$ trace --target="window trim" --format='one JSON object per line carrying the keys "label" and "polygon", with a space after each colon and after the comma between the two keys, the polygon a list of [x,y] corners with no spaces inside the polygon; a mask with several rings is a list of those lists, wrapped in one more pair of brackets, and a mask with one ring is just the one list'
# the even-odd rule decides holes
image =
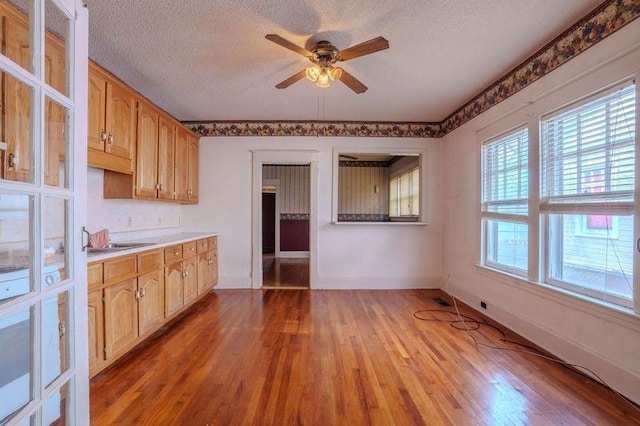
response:
{"label": "window trim", "polygon": [[[636,189],[606,192],[580,193],[566,195],[542,194],[545,177],[543,152],[545,148],[545,142],[543,129],[545,121],[560,117],[569,112],[578,110],[584,106],[607,97],[630,86],[634,86],[635,106],[635,139],[625,142],[621,142],[619,146],[632,146],[634,150],[634,161],[638,156],[638,85],[632,80],[627,79],[569,103],[559,108],[540,116],[538,123],[540,131],[537,146],[539,150],[538,165],[540,172],[540,192],[538,200],[532,200],[539,203],[541,226],[538,246],[542,255],[539,267],[541,271],[540,280],[543,284],[564,289],[569,292],[638,311],[640,307],[640,303],[637,299],[638,286],[632,278],[631,299],[611,293],[590,288],[584,285],[563,281],[552,276],[551,260],[554,252],[563,249],[552,246],[551,225],[552,215],[564,216],[581,215],[600,215],[613,216],[618,221],[617,216],[633,215],[635,205],[639,200],[634,197]],[[576,161],[576,186],[582,181],[581,171],[585,153],[597,153],[609,150],[616,142],[605,140],[602,144],[581,150],[577,144],[575,153],[570,157]],[[631,263],[634,267],[634,275],[638,274],[636,263],[636,247],[632,247]],[[635,183],[638,177],[638,164],[637,159],[634,163]],[[592,236],[587,238],[608,239],[611,236]],[[634,230],[631,240],[636,241],[637,230]],[[582,127],[581,123],[576,125],[576,132]],[[629,201],[630,196],[633,200]]]}
{"label": "window trim", "polygon": [[[480,152],[480,183],[481,187],[480,196],[481,240],[481,253],[480,260],[481,264],[493,269],[500,270],[524,278],[528,277],[528,268],[522,269],[511,265],[494,262],[489,259],[489,221],[524,224],[527,225],[527,235],[529,227],[528,198],[517,198],[502,200],[484,201],[485,181],[485,148],[493,143],[506,142],[507,138],[517,136],[519,132],[524,132],[527,137],[527,144],[524,151],[527,157],[527,177],[526,190],[529,195],[529,171],[530,167],[529,154],[530,139],[528,126],[525,124],[521,124],[490,138],[486,139],[481,143]],[[508,213],[489,211],[490,206],[498,206],[502,204],[510,205],[514,204],[522,203],[527,205],[527,213]],[[499,170],[502,173],[511,170],[520,171],[520,166],[513,168]],[[527,246],[527,263],[529,256]],[[529,240],[529,234],[526,239]]]}

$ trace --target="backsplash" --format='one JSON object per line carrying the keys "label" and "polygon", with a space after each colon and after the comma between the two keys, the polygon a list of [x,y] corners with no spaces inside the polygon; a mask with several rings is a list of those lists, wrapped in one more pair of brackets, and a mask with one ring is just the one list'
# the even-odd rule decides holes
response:
{"label": "backsplash", "polygon": [[108,229],[111,236],[112,241],[121,241],[155,237],[164,235],[168,235],[182,232],[182,206],[178,204],[151,201],[133,200],[103,199],[103,190],[104,174],[103,170],[89,167],[87,175],[88,194],[87,205],[87,224],[88,231],[93,233],[103,229]]}

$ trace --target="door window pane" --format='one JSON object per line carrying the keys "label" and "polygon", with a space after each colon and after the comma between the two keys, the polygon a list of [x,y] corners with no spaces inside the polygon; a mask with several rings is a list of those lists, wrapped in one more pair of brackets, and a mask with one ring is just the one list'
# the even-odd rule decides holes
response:
{"label": "door window pane", "polygon": [[43,274],[43,280],[45,287],[69,278],[68,269],[68,254],[65,248],[66,244],[67,230],[68,202],[65,198],[49,197],[44,197],[43,211],[44,215],[44,233],[45,241],[43,251],[45,262]]}
{"label": "door window pane", "polygon": [[31,1],[25,0],[13,0],[11,1],[0,1],[0,12],[4,17],[4,39],[3,54],[15,62],[29,72],[34,72],[33,56],[31,46],[33,45],[29,31],[31,18],[30,7]]}
{"label": "door window pane", "polygon": [[27,182],[33,183],[33,143],[31,130],[33,110],[33,92],[32,88],[6,73],[3,73],[5,102],[4,117],[4,131],[2,143],[0,147],[2,149],[4,172],[2,177],[7,180]]}
{"label": "door window pane", "polygon": [[69,298],[69,292],[63,292],[46,299],[43,310],[44,324],[44,344],[43,348],[44,354],[44,369],[45,385],[48,386],[68,368],[69,349],[67,328],[68,320]]}
{"label": "door window pane", "polygon": [[70,418],[69,414],[70,410],[70,396],[71,386],[69,382],[66,382],[59,390],[55,392],[44,402],[43,409],[43,425],[63,425],[70,424],[69,420]]}
{"label": "door window pane", "polygon": [[32,196],[3,193],[0,192],[0,304],[30,292],[32,288],[32,259],[30,249],[32,204]]}
{"label": "door window pane", "polygon": [[0,423],[4,424],[9,419],[31,400],[30,386],[32,378],[32,353],[31,348],[33,324],[33,309],[27,308],[1,318],[0,319],[0,342],[2,342],[2,350],[0,350],[0,402]]}
{"label": "door window pane", "polygon": [[45,6],[46,7],[45,14],[46,31],[45,44],[45,82],[63,94],[68,96],[67,50],[68,52],[67,44],[69,28],[69,20],[66,16],[55,4],[52,0],[47,0]]}
{"label": "door window pane", "polygon": [[66,158],[68,158],[67,152],[69,132],[68,129],[68,120],[69,112],[65,107],[47,97],[45,103],[45,121],[44,164],[44,180],[47,185],[59,187],[68,187],[68,180],[67,163]]}

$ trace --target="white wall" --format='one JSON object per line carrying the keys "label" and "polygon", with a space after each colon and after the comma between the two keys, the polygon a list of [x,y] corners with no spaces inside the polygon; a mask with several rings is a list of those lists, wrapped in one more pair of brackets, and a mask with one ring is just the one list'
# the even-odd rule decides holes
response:
{"label": "white wall", "polygon": [[178,204],[152,201],[109,199],[104,199],[103,194],[104,170],[89,167],[87,175],[87,230],[93,233],[103,229],[108,229],[113,241],[119,241],[168,235],[182,232],[182,205]]}
{"label": "white wall", "polygon": [[443,165],[444,201],[443,276],[451,275],[448,291],[478,309],[482,299],[488,303],[487,314],[567,361],[589,367],[605,379],[608,383],[634,400],[640,403],[640,316],[611,309],[592,302],[569,296],[559,291],[486,271],[476,266],[480,256],[480,148],[479,135],[497,134],[509,128],[595,91],[619,80],[640,72],[640,19],[627,26],[545,77],[446,136],[443,142]]}
{"label": "white wall", "polygon": [[[206,137],[200,139],[200,203],[196,206],[184,206],[184,230],[210,229],[219,232],[219,261],[220,287],[250,287],[252,240],[251,230],[252,198],[252,150],[315,150],[319,151],[318,172],[319,215],[318,220],[318,277],[316,288],[438,288],[441,284],[441,223],[440,140],[433,139],[302,137]],[[368,147],[393,150],[404,149],[426,149],[427,167],[423,197],[426,201],[425,218],[429,226],[380,224],[370,225],[336,225],[331,223],[333,147],[356,148]]]}

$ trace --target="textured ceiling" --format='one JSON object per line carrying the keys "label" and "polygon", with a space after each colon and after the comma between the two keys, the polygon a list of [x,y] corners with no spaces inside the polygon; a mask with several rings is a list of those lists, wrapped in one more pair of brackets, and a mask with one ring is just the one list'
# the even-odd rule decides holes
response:
{"label": "textured ceiling", "polygon": [[[180,120],[252,120],[403,121],[434,122],[441,121],[475,95],[531,55],[597,6],[602,0],[326,0],[216,0],[89,0],[90,23],[89,56]],[[339,82],[324,90],[305,79],[282,91],[273,86],[309,65],[306,59],[265,39],[267,33],[276,33],[301,46],[309,47],[316,41],[325,39],[342,49],[380,35],[389,40],[389,49],[342,63],[343,67],[370,88],[366,93],[358,95]]]}

